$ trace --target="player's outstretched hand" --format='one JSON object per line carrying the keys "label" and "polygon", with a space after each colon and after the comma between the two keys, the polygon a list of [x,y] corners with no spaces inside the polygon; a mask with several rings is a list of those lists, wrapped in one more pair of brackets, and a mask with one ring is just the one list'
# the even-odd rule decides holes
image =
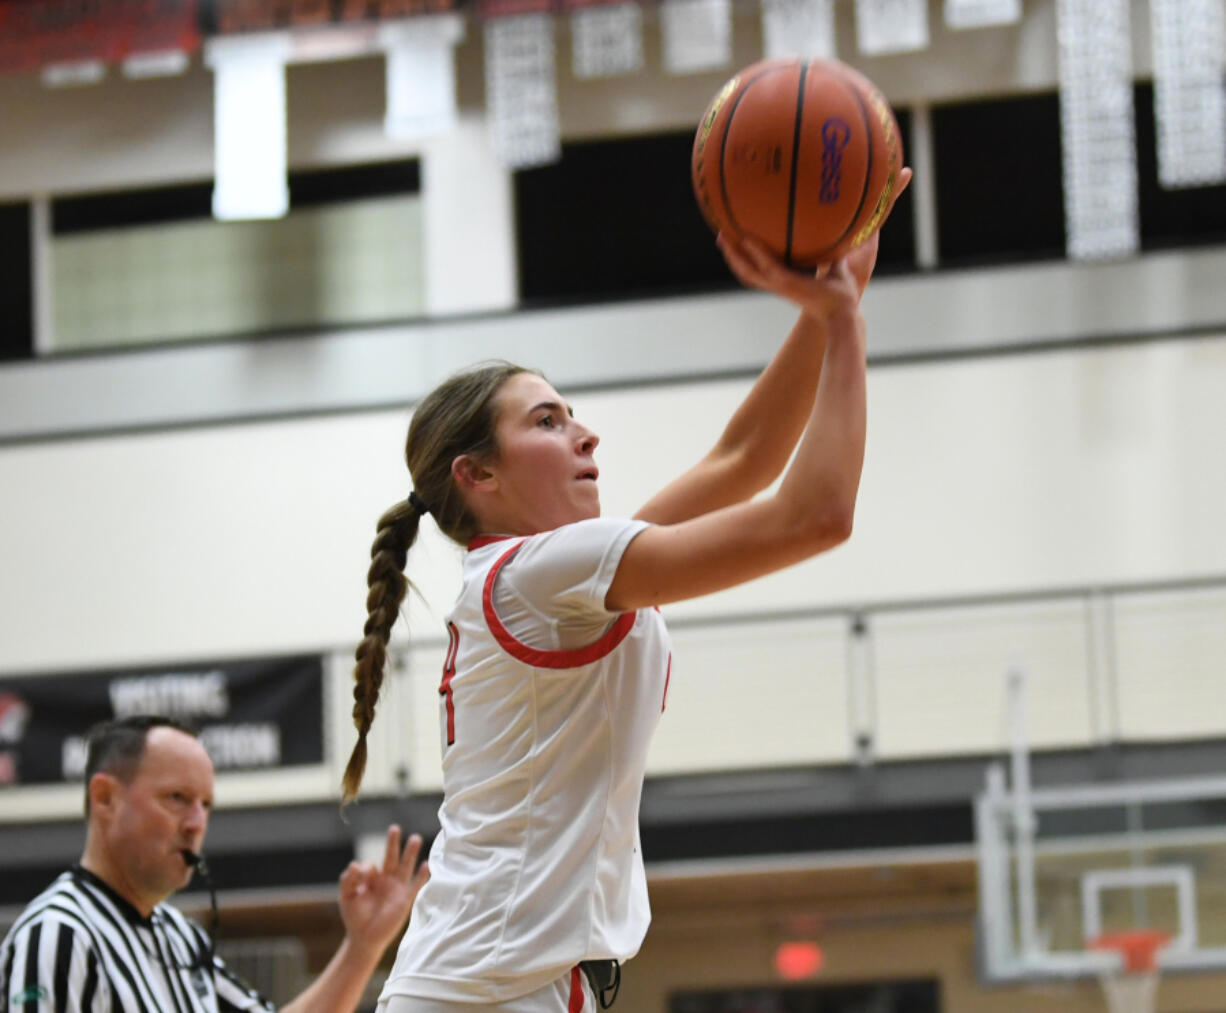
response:
{"label": "player's outstretched hand", "polygon": [[[841,314],[857,312],[860,295],[857,279],[853,276],[846,258],[821,267],[813,274],[792,269],[752,237],[737,241],[721,233],[716,241],[732,271],[743,284],[774,293],[794,303],[805,312],[821,319],[828,319]],[[875,236],[869,241],[875,244]]]}
{"label": "player's outstretched hand", "polygon": [[364,863],[352,862],[340,876],[339,900],[341,916],[347,935],[353,942],[381,953],[396,937],[404,927],[418,893],[429,877],[428,863],[417,861],[423,844],[421,836],[413,833],[401,851],[401,829],[393,824],[388,830],[384,859],[381,868],[370,862]]}
{"label": "player's outstretched hand", "polygon": [[[881,225],[879,225],[872,235],[864,242],[849,252],[846,257],[849,268],[856,280],[861,296],[870,281],[876,263],[879,243],[879,236]],[[898,199],[910,183],[913,173],[909,167],[904,167],[899,174],[898,184],[892,193],[889,206],[882,220],[882,226],[889,217]]]}
{"label": "player's outstretched hand", "polygon": [[[803,309],[823,316],[835,305],[828,299],[814,299],[822,290],[812,282],[839,279],[844,266],[855,284],[857,300],[861,297],[871,278],[876,264],[879,244],[879,228],[838,262],[820,266],[814,274],[792,269],[750,237],[738,241],[721,232],[716,242],[734,274],[744,285],[773,292],[799,305]],[[881,221],[887,220],[897,201],[909,184],[913,174],[910,168],[905,167],[900,171],[898,183],[891,196],[889,208]]]}

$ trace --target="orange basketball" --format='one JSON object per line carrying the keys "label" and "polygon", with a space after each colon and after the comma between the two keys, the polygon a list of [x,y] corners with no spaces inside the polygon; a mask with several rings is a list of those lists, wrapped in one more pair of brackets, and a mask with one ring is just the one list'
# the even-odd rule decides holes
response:
{"label": "orange basketball", "polygon": [[699,204],[712,229],[738,237],[753,236],[792,266],[809,268],[838,259],[867,238],[880,225],[889,208],[903,162],[898,123],[882,94],[865,76],[836,60],[774,59],[752,64],[727,82],[710,103],[698,127],[692,154],[692,180]]}

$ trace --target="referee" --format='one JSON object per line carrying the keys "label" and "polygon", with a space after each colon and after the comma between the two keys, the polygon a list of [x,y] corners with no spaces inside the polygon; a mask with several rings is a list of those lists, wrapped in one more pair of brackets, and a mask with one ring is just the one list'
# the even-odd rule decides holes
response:
{"label": "referee", "polygon": [[[171,719],[139,716],[104,723],[90,732],[86,772],[87,842],[80,862],[62,874],[22,912],[0,948],[0,1011],[15,1013],[219,1013],[274,1010],[272,1004],[246,986],[215,956],[205,931],[164,901],[188,883],[203,843],[213,800],[213,766],[193,732]],[[383,865],[351,863],[340,878],[339,904],[346,937],[315,983],[283,1009],[289,1013],[352,1013],[388,944],[399,934],[428,872],[424,863],[414,871],[422,840],[414,834],[401,852],[399,827],[389,828]]]}

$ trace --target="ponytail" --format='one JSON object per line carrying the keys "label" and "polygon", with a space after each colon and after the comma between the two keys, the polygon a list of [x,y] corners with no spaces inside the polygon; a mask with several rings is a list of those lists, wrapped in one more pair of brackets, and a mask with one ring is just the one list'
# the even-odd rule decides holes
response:
{"label": "ponytail", "polygon": [[417,502],[402,501],[384,513],[379,519],[368,572],[367,618],[363,638],[355,650],[353,721],[359,735],[342,778],[342,807],[355,800],[365,769],[367,758],[367,736],[372,724],[385,670],[388,641],[410,583],[404,573],[408,551],[417,537],[421,514]]}
{"label": "ponytail", "polygon": [[504,381],[526,370],[507,362],[494,361],[454,375],[427,395],[414,411],[406,441],[406,461],[415,491],[380,517],[368,574],[367,618],[363,638],[355,651],[353,720],[359,736],[342,779],[342,808],[356,798],[367,762],[367,740],[384,675],[388,640],[410,583],[404,573],[407,554],[417,537],[421,517],[428,512],[442,533],[463,547],[478,531],[478,522],[455,485],[451,473],[452,463],[463,454],[482,461],[496,456],[497,394]]}

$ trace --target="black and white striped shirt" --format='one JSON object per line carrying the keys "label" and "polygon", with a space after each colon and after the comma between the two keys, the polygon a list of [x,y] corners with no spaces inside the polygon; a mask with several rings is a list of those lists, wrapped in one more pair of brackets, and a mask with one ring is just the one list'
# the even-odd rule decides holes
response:
{"label": "black and white striped shirt", "polygon": [[219,1013],[274,1010],[273,1006],[231,974],[218,958],[210,968],[209,943],[203,930],[172,906],[161,904],[147,919],[105,883],[78,865],[61,875],[23,911],[0,947],[0,1009],[6,1013]]}

